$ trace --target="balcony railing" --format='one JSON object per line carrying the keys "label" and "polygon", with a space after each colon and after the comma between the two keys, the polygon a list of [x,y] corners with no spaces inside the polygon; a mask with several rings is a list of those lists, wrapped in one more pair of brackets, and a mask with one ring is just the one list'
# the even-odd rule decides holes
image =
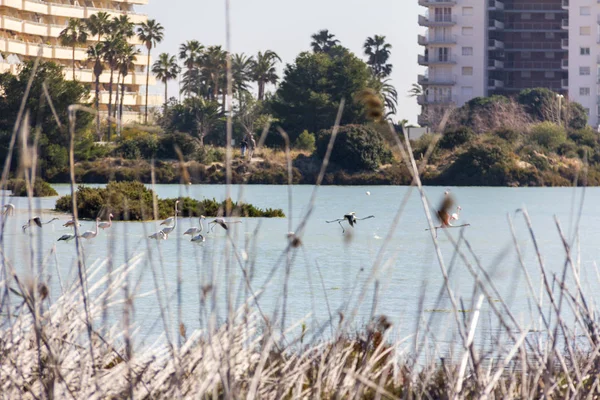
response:
{"label": "balcony railing", "polygon": [[568,89],[569,85],[568,84],[568,79],[561,79],[561,87],[564,89]]}
{"label": "balcony railing", "polygon": [[424,75],[418,75],[418,83],[421,85],[438,85],[442,86],[453,85],[456,83],[456,76],[436,76],[432,77]]}
{"label": "balcony railing", "polygon": [[494,39],[490,39],[488,43],[488,49],[491,50],[504,49],[505,45],[503,44],[505,43]]}
{"label": "balcony railing", "polygon": [[500,80],[493,79],[489,79],[488,82],[488,88],[493,89],[501,88],[504,87],[504,82]]}
{"label": "balcony railing", "polygon": [[568,9],[569,7],[569,0],[562,0],[562,8],[564,9]]}
{"label": "balcony railing", "polygon": [[490,11],[499,10],[504,10],[504,3],[501,2],[497,0],[489,0],[488,7],[488,8]]}
{"label": "balcony railing", "polygon": [[[530,50],[563,50],[562,43],[552,42],[542,42],[524,41],[522,42],[510,42],[506,44],[506,49],[521,50],[527,51]],[[567,38],[562,40],[568,40]]]}
{"label": "balcony railing", "polygon": [[504,23],[497,20],[490,20],[489,27],[490,30],[493,30],[504,29]]}
{"label": "balcony railing", "polygon": [[417,104],[422,105],[451,104],[456,103],[456,97],[451,95],[444,95],[438,96],[428,95],[422,95],[417,97]]}
{"label": "balcony railing", "polygon": [[418,22],[420,26],[444,26],[453,25],[457,23],[456,15],[446,14],[444,15],[435,15],[432,17],[428,15],[419,15]]}
{"label": "balcony railing", "polygon": [[425,7],[436,6],[453,6],[457,4],[457,0],[418,0],[418,4]]}
{"label": "balcony railing", "polygon": [[504,68],[504,62],[499,60],[490,59],[488,62],[488,68],[493,69],[500,69]]}
{"label": "balcony railing", "polygon": [[561,45],[562,49],[568,50],[569,44],[569,40],[568,38],[565,38],[561,39]]}
{"label": "balcony railing", "polygon": [[568,29],[569,27],[569,20],[567,19],[562,19],[561,22],[561,27],[564,29]]}
{"label": "balcony railing", "polygon": [[419,65],[442,64],[454,64],[458,61],[457,60],[455,56],[451,55],[445,57],[433,56],[429,55],[431,56],[418,55],[418,61]]}
{"label": "balcony railing", "polygon": [[562,60],[561,61],[561,67],[564,69],[568,69],[569,65],[568,59],[564,59]]}

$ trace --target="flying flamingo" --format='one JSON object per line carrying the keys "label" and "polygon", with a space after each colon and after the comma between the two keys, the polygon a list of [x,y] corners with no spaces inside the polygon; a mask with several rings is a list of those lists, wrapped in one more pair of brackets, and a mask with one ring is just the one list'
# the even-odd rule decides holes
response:
{"label": "flying flamingo", "polygon": [[62,236],[57,240],[59,241],[63,241],[68,242],[76,238],[76,235],[72,234],[66,234]]}
{"label": "flying flamingo", "polygon": [[99,226],[99,228],[103,229],[103,230],[111,227],[112,225],[112,218],[114,217],[112,213],[110,213],[109,216],[109,222],[100,222],[98,226]]}
{"label": "flying flamingo", "polygon": [[98,233],[99,222],[100,220],[98,217],[96,220],[96,227],[95,231],[87,231],[83,233],[80,237],[88,240],[96,237]]}
{"label": "flying flamingo", "polygon": [[[455,226],[451,224],[453,217],[450,212],[454,205],[454,200],[452,196],[447,192],[445,192],[445,195],[441,204],[436,213],[441,226],[434,227],[435,233],[435,237],[437,237],[437,229],[456,228],[461,227],[470,226],[470,224],[464,224]],[[458,213],[461,209],[461,206],[457,207],[456,219],[458,219]]]}
{"label": "flying flamingo", "polygon": [[206,217],[202,215],[199,217],[200,227],[201,228],[193,227],[189,228],[183,235],[189,235],[193,237],[195,233],[201,233],[203,230],[203,221]]}
{"label": "flying flamingo", "polygon": [[348,221],[351,227],[355,227],[354,226],[359,220],[363,220],[373,218],[375,217],[372,215],[362,218],[356,218],[355,214],[357,214],[355,212],[351,212],[347,214],[346,214],[341,218],[325,222],[328,223],[338,222],[339,224],[342,228],[342,233],[346,232],[345,231],[345,230],[341,223],[343,221]]}
{"label": "flying flamingo", "polygon": [[211,227],[211,231],[210,229],[211,232],[216,224],[217,224],[227,231],[229,228],[228,224],[235,223],[241,223],[241,221],[225,221],[225,220],[221,218],[217,218],[212,221],[208,224],[215,224]]}
{"label": "flying flamingo", "polygon": [[80,225],[82,224],[76,223],[77,222],[73,219],[68,221],[64,224],[63,223],[63,227],[73,227],[77,224],[78,226],[82,226]]}
{"label": "flying flamingo", "polygon": [[176,229],[177,223],[178,205],[179,201],[178,199],[175,203],[175,211],[174,222],[173,226],[169,226],[162,229],[163,234],[164,233],[166,238],[168,239],[168,235]]}
{"label": "flying flamingo", "polygon": [[50,224],[52,222],[59,219],[55,217],[51,219],[51,220],[44,223],[42,223],[40,218],[41,217],[37,216],[31,219],[24,225],[22,227],[23,232],[25,233],[26,229],[33,225],[36,225],[41,228],[44,225]]}
{"label": "flying flamingo", "polygon": [[8,203],[4,205],[4,209],[5,209],[2,213],[2,215],[6,215],[9,216],[14,215],[15,211],[15,207],[14,204]]}

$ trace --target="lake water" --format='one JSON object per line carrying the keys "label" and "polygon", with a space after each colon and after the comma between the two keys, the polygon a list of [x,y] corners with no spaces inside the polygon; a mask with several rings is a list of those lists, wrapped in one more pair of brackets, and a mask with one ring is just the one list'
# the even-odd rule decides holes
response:
{"label": "lake water", "polygon": [[[451,323],[448,298],[444,293],[441,304],[436,302],[443,280],[421,201],[417,190],[399,186],[347,187],[319,187],[314,210],[302,236],[303,247],[292,253],[287,302],[287,327],[308,315],[306,325],[316,330],[332,316],[337,323],[340,310],[353,329],[368,323],[376,297],[375,315],[384,314],[395,324],[397,336],[411,334],[419,314],[419,300],[423,292],[425,316],[437,310],[435,317],[439,329]],[[252,269],[252,289],[264,289],[259,301],[262,310],[273,319],[273,310],[280,310],[286,272],[284,251],[287,245],[286,233],[290,231],[288,219],[240,219],[243,223],[233,225],[232,236],[239,257],[228,264],[226,254],[227,238],[224,230],[217,226],[200,246],[181,235],[189,226],[198,226],[198,219],[180,218],[176,231],[165,241],[147,241],[145,236],[158,230],[158,222],[115,222],[112,228],[99,233],[95,239],[83,242],[87,269],[110,253],[116,266],[136,254],[144,254],[145,258],[135,272],[136,293],[148,295],[135,301],[135,320],[140,326],[138,345],[163,333],[151,267],[156,268],[161,294],[168,294],[172,320],[176,321],[177,299],[175,295],[178,264],[182,269],[182,315],[188,331],[205,326],[206,320],[200,299],[201,287],[214,286],[207,304],[221,322],[225,319],[229,293],[232,307],[236,308],[247,293],[243,284],[240,263]],[[579,231],[582,282],[590,294],[600,292],[593,261],[598,260],[600,228],[600,188],[579,189],[567,188],[450,188],[463,210],[459,222],[471,224],[464,231],[465,237],[517,319],[530,323],[531,298],[515,252],[507,215],[514,217],[517,239],[536,290],[540,288],[539,269],[531,239],[522,215],[514,211],[525,207],[530,215],[547,270],[558,273],[564,268],[565,254],[554,220],[559,220],[565,233],[574,236],[574,226],[583,194],[584,199]],[[73,231],[61,225],[71,216],[59,215],[60,220],[24,235],[20,227],[29,219],[28,198],[6,198],[18,207],[17,214],[6,221],[4,251],[22,275],[30,270],[31,244],[42,251],[32,256],[45,258],[45,275],[49,277],[53,298],[60,294],[59,275],[63,285],[76,279],[74,243],[55,242],[61,235]],[[290,214],[287,186],[232,186],[232,195],[262,208],[281,208],[292,217],[291,230],[296,230],[308,207],[314,186],[292,186],[293,204]],[[470,309],[474,281],[463,260],[456,258],[452,242],[440,231],[439,240],[446,266],[451,268],[450,281],[457,297]],[[157,185],[156,190],[160,198],[183,196],[224,199],[227,187],[219,185]],[[372,215],[376,218],[358,222],[349,241],[338,224],[324,222],[354,210],[358,217]],[[44,221],[50,219],[56,198],[33,199],[34,215],[41,215]],[[375,267],[377,257],[404,198],[410,190],[408,200],[379,264]],[[446,188],[430,187],[425,190],[432,203],[437,206]],[[70,193],[69,185],[54,185],[60,195]],[[81,230],[93,230],[94,223],[85,220]],[[448,230],[453,239],[459,237],[460,229]],[[489,313],[490,304],[487,300],[483,305],[484,314]],[[462,246],[472,264],[476,259]],[[270,285],[264,286],[273,270]]]}

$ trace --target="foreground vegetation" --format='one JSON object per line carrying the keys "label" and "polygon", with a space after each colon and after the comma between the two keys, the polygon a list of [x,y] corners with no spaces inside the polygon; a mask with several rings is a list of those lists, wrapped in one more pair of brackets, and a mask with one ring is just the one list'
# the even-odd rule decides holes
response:
{"label": "foreground vegetation", "polygon": [[[143,184],[138,182],[111,182],[104,188],[92,188],[81,186],[76,191],[78,216],[80,218],[94,219],[98,217],[108,218],[108,214],[112,213],[115,220],[132,221],[141,221],[166,218],[174,215],[175,199],[162,199],[156,198],[157,209],[154,211],[154,193]],[[202,215],[209,217],[234,216],[249,217],[285,217],[283,210],[269,208],[265,210],[259,209],[250,204],[233,202],[230,198],[222,202],[206,199],[200,201],[187,197],[181,199],[178,208],[182,217],[198,217]],[[57,211],[72,213],[72,195],[67,195],[58,199],[55,207]]]}

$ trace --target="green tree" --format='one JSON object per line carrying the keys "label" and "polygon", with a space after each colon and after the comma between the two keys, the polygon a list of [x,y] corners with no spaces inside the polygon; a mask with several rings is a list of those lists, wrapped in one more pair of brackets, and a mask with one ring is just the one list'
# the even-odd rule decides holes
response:
{"label": "green tree", "polygon": [[107,35],[110,31],[110,27],[111,23],[109,14],[105,12],[99,12],[94,14],[85,21],[87,29],[92,36],[97,36],[97,41],[100,42],[103,35]]}
{"label": "green tree", "polygon": [[548,120],[557,122],[559,113],[558,111],[559,103],[556,93],[546,88],[534,88],[532,89],[526,89],[520,92],[517,97],[518,102],[525,107],[525,111],[534,118],[539,121],[543,121]]}
{"label": "green tree", "polygon": [[161,24],[150,18],[147,22],[143,22],[138,28],[137,32],[139,39],[143,42],[147,49],[147,61],[146,70],[147,74],[146,81],[145,106],[144,124],[147,124],[148,120],[148,93],[149,85],[150,63],[151,50],[159,43],[162,42],[164,35],[164,29]]}
{"label": "green tree", "polygon": [[200,61],[205,49],[203,45],[198,40],[191,40],[180,45],[179,52],[179,59],[183,61],[186,70],[183,75],[183,86],[179,89],[185,96],[189,96],[193,93],[198,94],[200,91],[197,84],[200,78],[199,69]]}
{"label": "green tree", "polygon": [[[227,55],[221,46],[211,46],[207,48],[200,61],[200,68],[201,72],[204,76],[204,80],[208,87],[208,96],[210,100],[215,101],[217,100],[220,93],[220,84],[224,81],[226,68],[226,59]],[[225,107],[224,101],[222,107]]]}
{"label": "green tree", "polygon": [[367,87],[372,77],[371,73],[366,63],[347,50],[340,47],[340,54],[333,56],[323,53],[301,53],[294,62],[286,67],[283,79],[274,97],[270,102],[274,117],[278,119],[293,141],[304,129],[314,132],[329,128],[334,124],[340,103],[342,99],[346,100],[341,124],[353,124],[365,122],[365,117],[362,105],[353,101],[355,95]]}
{"label": "green tree", "polygon": [[408,97],[413,97],[415,98],[423,94],[423,89],[421,85],[413,83],[411,86],[411,90],[410,88],[408,92]]}
{"label": "green tree", "polygon": [[[121,86],[121,96],[119,108],[119,121],[122,121],[123,106],[124,102],[125,86],[125,80],[129,73],[129,72],[134,70],[135,66],[134,64],[140,52],[134,45],[125,45],[121,51],[118,56],[118,68],[122,79]],[[122,124],[123,123],[119,123],[119,130]]]}
{"label": "green tree", "polygon": [[153,64],[152,71],[156,76],[165,86],[165,107],[167,107],[168,99],[168,81],[176,79],[179,74],[182,68],[178,65],[176,57],[171,55],[167,53],[161,53],[159,56],[157,61]]}
{"label": "green tree", "polygon": [[249,86],[248,84],[252,79],[253,66],[255,61],[253,57],[249,57],[242,53],[243,54],[234,54],[232,58],[232,65],[233,91],[235,95],[236,93],[239,101],[242,97],[242,94],[249,92]]}
{"label": "green tree", "polygon": [[[112,117],[112,97],[114,85],[114,71],[118,68],[119,60],[119,56],[122,50],[127,44],[121,36],[110,34],[103,43],[103,52],[104,60],[107,64],[110,70],[110,77],[108,89],[109,89],[108,116]],[[111,124],[108,122],[107,133],[107,140],[111,141]]]}
{"label": "green tree", "polygon": [[104,60],[104,45],[101,43],[97,43],[90,46],[87,52],[88,60],[93,63],[93,71],[95,79],[95,98],[96,120],[96,131],[99,142],[102,139],[100,129],[99,99],[100,97],[100,77],[104,69],[103,58]]}
{"label": "green tree", "polygon": [[75,50],[77,45],[81,45],[87,43],[87,29],[85,24],[82,20],[78,19],[69,19],[68,24],[66,28],[60,32],[59,37],[59,41],[61,45],[71,47],[72,49],[72,79],[75,80],[76,79],[75,72]]}
{"label": "green tree", "polygon": [[392,45],[385,42],[386,36],[374,35],[376,36],[367,38],[363,46],[365,54],[368,58],[367,64],[369,65],[373,73],[377,78],[382,79],[388,77],[392,71],[392,64],[387,63],[391,54]]}
{"label": "green tree", "polygon": [[326,28],[325,30],[321,30],[311,36],[312,39],[311,46],[314,53],[328,53],[336,46],[340,44],[339,40],[335,39],[335,35],[330,33]]}
{"label": "green tree", "polygon": [[258,100],[263,100],[264,98],[265,88],[266,84],[276,84],[279,78],[276,72],[276,65],[277,61],[281,62],[280,58],[275,52],[268,50],[263,53],[259,51],[256,58],[252,66],[252,76],[254,81],[257,82],[258,88]]}

